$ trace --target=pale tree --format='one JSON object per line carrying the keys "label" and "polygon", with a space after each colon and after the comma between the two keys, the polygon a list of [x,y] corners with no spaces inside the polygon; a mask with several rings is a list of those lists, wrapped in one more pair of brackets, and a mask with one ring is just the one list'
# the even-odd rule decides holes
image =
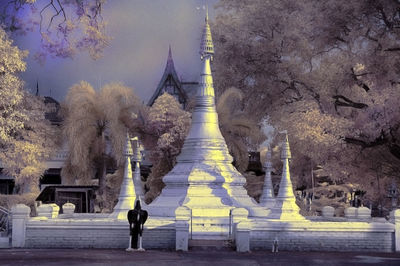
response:
{"label": "pale tree", "polygon": [[164,185],[162,182],[162,177],[171,170],[176,163],[176,158],[179,154],[187,134],[190,128],[191,119],[190,113],[182,110],[180,105],[176,99],[168,93],[165,93],[157,98],[153,105],[149,109],[146,124],[146,132],[147,138],[152,138],[153,142],[148,140],[146,149],[150,150],[150,159],[153,164],[152,171],[148,179],[147,184],[149,190],[146,194],[146,200],[149,201],[153,200],[160,192]]}
{"label": "pale tree", "polygon": [[45,112],[49,111],[46,107],[42,98],[31,95],[23,89],[23,82],[19,79],[18,73],[26,70],[26,65],[23,59],[27,56],[27,52],[19,50],[8,37],[4,30],[0,28],[0,151],[0,159],[4,167],[5,172],[14,178],[16,187],[16,192],[20,194],[27,193],[37,193],[39,188],[39,180],[45,170],[45,162],[57,148],[57,129],[51,126],[50,122],[45,119]]}
{"label": "pale tree", "polygon": [[258,150],[260,145],[266,138],[260,125],[247,113],[242,108],[243,93],[239,90],[233,87],[231,87],[223,92],[218,98],[216,108],[218,114],[220,130],[226,142],[230,152],[234,159],[233,163],[238,170],[243,173],[247,170],[249,159],[249,151],[254,151]]}
{"label": "pale tree", "polygon": [[[217,52],[215,56],[215,81],[217,89],[236,87],[244,93],[244,110],[260,121],[267,119],[278,130],[288,130],[294,157],[292,167],[294,183],[310,185],[311,168],[322,168],[321,175],[327,176],[334,181],[355,184],[373,198],[383,197],[390,179],[399,182],[400,140],[400,111],[398,103],[400,99],[399,80],[400,69],[398,63],[400,58],[399,17],[400,4],[396,1],[350,1],[334,0],[312,1],[270,0],[234,1],[220,0],[219,4],[220,12],[212,28]],[[378,182],[381,188],[377,191]]]}
{"label": "pale tree", "polygon": [[99,91],[95,91],[89,83],[83,81],[69,88],[65,101],[62,104],[65,119],[63,123],[63,133],[68,144],[69,154],[62,171],[63,182],[69,183],[74,182],[80,184],[91,184],[94,177],[97,176],[99,187],[99,195],[102,195],[106,186],[106,172],[107,164],[111,164],[114,161],[118,169],[124,166],[123,147],[126,139],[127,129],[126,121],[129,120],[128,116],[134,119],[137,108],[141,105],[140,101],[134,94],[132,89],[118,83],[113,83],[106,85]]}
{"label": "pale tree", "polygon": [[43,63],[48,55],[62,58],[72,58],[80,51],[88,52],[92,59],[96,59],[102,56],[102,53],[108,45],[111,38],[105,32],[106,23],[103,19],[101,13],[105,0],[47,0],[43,1],[29,0],[10,0],[0,4],[1,13],[0,20],[5,30],[11,32],[18,34],[25,34],[31,31],[38,32],[41,36],[41,46],[36,53],[35,57],[38,61]]}

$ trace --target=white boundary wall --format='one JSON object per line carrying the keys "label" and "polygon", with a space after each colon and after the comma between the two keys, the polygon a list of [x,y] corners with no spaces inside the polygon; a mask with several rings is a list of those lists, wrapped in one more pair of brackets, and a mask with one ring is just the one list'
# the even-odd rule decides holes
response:
{"label": "white boundary wall", "polygon": [[237,236],[236,241],[237,251],[244,252],[251,250],[272,250],[273,241],[277,238],[279,250],[302,251],[340,251],[391,252],[395,251],[395,225],[388,222],[359,222],[355,221],[349,222],[333,222],[299,221],[293,222],[271,221],[250,220],[238,224],[236,231]]}
{"label": "white boundary wall", "polygon": [[[24,205],[18,203],[13,209],[13,230],[12,247],[37,248],[127,248],[129,243],[129,226],[128,221],[106,218],[104,214],[97,215],[93,214],[73,214],[69,219],[67,215],[61,215],[56,218],[49,218],[44,216],[29,218],[30,209]],[[175,220],[153,219],[150,217],[144,226],[143,239],[143,247],[150,249],[175,249]]]}
{"label": "white boundary wall", "polygon": [[[259,249],[271,250],[274,239],[278,239],[279,250],[330,251],[342,251],[389,252],[400,251],[400,210],[395,210],[394,215],[394,224],[385,221],[365,220],[330,221],[318,219],[314,221],[307,220],[288,222],[274,220],[250,219],[243,217],[234,220],[234,234],[237,251],[242,252]],[[18,204],[12,208],[13,229],[12,242],[12,247],[21,248],[127,248],[129,240],[129,226],[127,221],[107,218],[103,215],[83,214],[62,215],[50,218],[44,216],[31,218],[29,216],[30,209],[26,205]],[[143,247],[149,249],[167,249],[188,250],[189,227],[190,219],[188,212],[181,212],[177,214],[177,222],[173,219],[159,219],[152,217],[146,222],[143,234]]]}
{"label": "white boundary wall", "polygon": [[310,222],[306,223],[262,222],[253,222],[250,234],[250,250],[261,249],[272,249],[273,239],[278,238],[278,245],[280,250],[321,251],[366,251],[389,252],[394,251],[394,225],[387,223],[344,222]]}
{"label": "white boundary wall", "polygon": [[[104,219],[103,220],[97,219],[66,219],[32,220],[27,221],[26,225],[25,244],[25,248],[127,248],[129,243],[129,225],[127,221]],[[164,221],[149,219],[145,225],[143,235],[143,247],[151,249],[175,249],[175,226],[174,222]]]}

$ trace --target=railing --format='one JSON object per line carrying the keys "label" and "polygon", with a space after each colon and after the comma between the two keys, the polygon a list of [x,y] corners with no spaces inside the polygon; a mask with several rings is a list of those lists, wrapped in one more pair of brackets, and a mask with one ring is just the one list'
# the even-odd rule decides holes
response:
{"label": "railing", "polygon": [[192,211],[190,208],[190,238],[192,241],[193,237],[193,220]]}
{"label": "railing", "polygon": [[10,212],[9,210],[5,208],[0,206],[0,234],[4,234],[6,236],[10,235],[11,230],[10,221]]}
{"label": "railing", "polygon": [[233,223],[232,210],[234,209],[230,209],[229,214],[229,231],[228,236],[231,241],[233,238]]}

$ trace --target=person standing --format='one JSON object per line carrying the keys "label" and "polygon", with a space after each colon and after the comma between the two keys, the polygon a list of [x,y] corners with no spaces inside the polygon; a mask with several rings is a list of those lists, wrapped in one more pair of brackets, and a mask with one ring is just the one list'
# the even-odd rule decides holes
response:
{"label": "person standing", "polygon": [[[144,223],[145,223],[148,217],[148,213],[146,210],[142,210],[141,207],[140,200],[136,200],[135,207],[133,210],[129,210],[127,216],[129,222],[130,228],[130,245],[126,251],[133,251],[137,250],[140,251],[144,251],[143,247],[142,246],[142,236]],[[138,239],[139,241],[139,249],[138,246]]]}

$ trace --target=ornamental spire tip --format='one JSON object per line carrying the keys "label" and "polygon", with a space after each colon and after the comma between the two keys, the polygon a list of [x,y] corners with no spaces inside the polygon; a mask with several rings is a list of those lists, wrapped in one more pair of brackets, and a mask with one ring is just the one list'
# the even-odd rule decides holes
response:
{"label": "ornamental spire tip", "polygon": [[206,4],[206,12],[205,23],[208,24],[208,17],[209,19],[208,12],[208,4]]}
{"label": "ornamental spire tip", "polygon": [[202,34],[200,49],[200,54],[202,58],[203,58],[208,55],[212,57],[212,56],[214,53],[214,47],[212,39],[210,27],[208,21],[209,20],[208,13],[208,6],[206,6],[206,10],[205,23]]}

